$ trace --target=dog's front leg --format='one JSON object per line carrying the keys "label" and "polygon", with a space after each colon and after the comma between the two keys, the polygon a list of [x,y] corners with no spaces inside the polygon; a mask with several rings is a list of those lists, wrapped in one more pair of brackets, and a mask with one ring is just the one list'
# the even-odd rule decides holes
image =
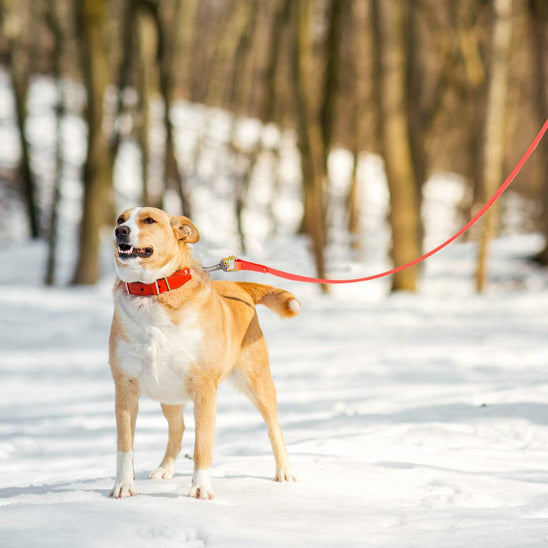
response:
{"label": "dog's front leg", "polygon": [[136,494],[134,479],[133,450],[133,443],[138,407],[139,389],[138,382],[134,379],[123,376],[119,376],[115,381],[115,391],[116,395],[115,404],[117,431],[117,470],[115,483],[111,495],[116,498],[135,496]]}
{"label": "dog's front leg", "polygon": [[195,429],[194,470],[191,488],[187,496],[203,499],[213,499],[214,497],[211,480],[211,469],[214,440],[214,434],[216,410],[216,400],[217,386],[212,383],[206,386],[202,384],[198,390],[193,390]]}
{"label": "dog's front leg", "polygon": [[175,462],[181,448],[181,443],[185,428],[183,416],[183,405],[173,405],[161,404],[163,413],[168,423],[168,442],[165,455],[160,465],[151,472],[149,476],[150,479],[168,479],[172,478],[175,466]]}

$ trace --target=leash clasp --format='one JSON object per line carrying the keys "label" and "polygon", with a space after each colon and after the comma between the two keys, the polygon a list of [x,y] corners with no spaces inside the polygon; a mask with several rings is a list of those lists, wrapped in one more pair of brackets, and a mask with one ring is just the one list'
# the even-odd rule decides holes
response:
{"label": "leash clasp", "polygon": [[225,272],[231,272],[236,270],[234,264],[231,265],[231,261],[233,261],[237,258],[233,255],[222,259],[218,264],[208,267],[201,267],[207,272],[212,272],[216,271],[221,270]]}
{"label": "leash clasp", "polygon": [[230,256],[222,259],[219,264],[220,268],[225,272],[232,272],[236,270],[235,265],[233,262],[231,266],[231,261],[235,261],[236,257],[233,255]]}

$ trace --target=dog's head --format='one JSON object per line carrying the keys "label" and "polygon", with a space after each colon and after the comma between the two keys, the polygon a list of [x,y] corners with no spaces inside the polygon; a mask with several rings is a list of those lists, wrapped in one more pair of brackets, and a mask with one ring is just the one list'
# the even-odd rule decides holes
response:
{"label": "dog's head", "polygon": [[191,258],[191,252],[188,244],[197,242],[199,238],[198,230],[187,217],[179,216],[171,216],[159,209],[148,207],[127,209],[119,215],[114,232],[114,249],[116,272],[121,281],[151,283],[162,277],[171,275],[175,270],[190,266]]}

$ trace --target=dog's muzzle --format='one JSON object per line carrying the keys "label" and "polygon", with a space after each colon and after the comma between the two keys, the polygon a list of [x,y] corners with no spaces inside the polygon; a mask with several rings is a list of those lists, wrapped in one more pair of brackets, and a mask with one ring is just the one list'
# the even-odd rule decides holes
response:
{"label": "dog's muzzle", "polygon": [[149,258],[153,253],[153,247],[144,247],[140,248],[134,247],[129,243],[131,230],[127,225],[122,225],[115,228],[115,238],[118,252],[118,256],[120,259],[143,258]]}

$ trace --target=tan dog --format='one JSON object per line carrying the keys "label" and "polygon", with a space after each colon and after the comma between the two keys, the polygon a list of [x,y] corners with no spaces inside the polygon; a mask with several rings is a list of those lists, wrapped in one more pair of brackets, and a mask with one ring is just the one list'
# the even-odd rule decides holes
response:
{"label": "tan dog", "polygon": [[299,314],[300,304],[290,292],[265,285],[211,280],[198,262],[193,261],[189,244],[199,241],[198,231],[188,218],[171,216],[156,208],[135,208],[123,212],[118,219],[115,231],[115,259],[117,278],[113,291],[115,307],[110,339],[110,364],[115,383],[117,435],[117,473],[112,496],[123,497],[135,495],[133,460],[133,442],[140,392],[160,402],[168,424],[169,437],[165,455],[159,467],[151,472],[150,478],[171,478],[184,431],[183,408],[188,401],[193,401],[195,425],[194,470],[189,496],[205,499],[213,498],[210,471],[213,447],[217,387],[228,376],[239,389],[248,395],[265,420],[276,463],[275,480],[283,482],[294,481],[277,415],[276,394],[270,371],[267,349],[255,309],[257,303],[264,304],[285,318]]}

